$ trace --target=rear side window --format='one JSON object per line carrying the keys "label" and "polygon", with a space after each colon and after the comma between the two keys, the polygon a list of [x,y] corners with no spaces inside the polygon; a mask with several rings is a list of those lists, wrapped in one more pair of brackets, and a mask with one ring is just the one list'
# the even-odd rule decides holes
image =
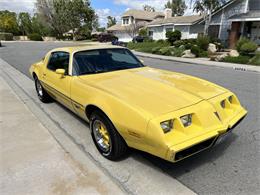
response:
{"label": "rear side window", "polygon": [[65,52],[53,52],[50,57],[49,60],[47,67],[49,70],[56,71],[56,69],[65,69],[65,73],[68,73],[69,61],[69,53]]}

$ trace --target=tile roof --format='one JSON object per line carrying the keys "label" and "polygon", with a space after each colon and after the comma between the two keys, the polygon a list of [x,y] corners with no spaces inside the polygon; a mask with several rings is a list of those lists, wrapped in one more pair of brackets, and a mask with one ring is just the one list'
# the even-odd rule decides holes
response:
{"label": "tile roof", "polygon": [[123,17],[132,16],[136,19],[151,20],[153,20],[158,17],[164,17],[164,13],[162,12],[151,12],[140,10],[131,9],[127,11],[121,16]]}
{"label": "tile roof", "polygon": [[158,19],[153,21],[148,24],[148,26],[155,25],[172,24],[192,24],[202,19],[202,16],[200,15],[193,15],[189,16],[180,16],[172,17],[164,19]]}

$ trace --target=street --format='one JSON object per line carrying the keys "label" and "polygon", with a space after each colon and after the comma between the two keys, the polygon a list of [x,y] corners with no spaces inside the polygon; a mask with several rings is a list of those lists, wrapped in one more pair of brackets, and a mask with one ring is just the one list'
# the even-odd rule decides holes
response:
{"label": "street", "polygon": [[[198,194],[260,194],[260,170],[259,166],[260,160],[259,148],[260,132],[260,74],[255,72],[240,71],[224,68],[188,64],[177,62],[147,58],[141,58],[147,66],[179,72],[199,77],[213,82],[233,91],[239,98],[243,106],[248,110],[248,114],[244,120],[234,129],[232,135],[220,145],[218,145],[197,155],[174,164],[165,161],[142,152],[133,150],[125,159],[117,162],[112,162],[105,159],[97,152],[90,135],[87,124],[65,108],[56,102],[49,104],[39,103],[32,81],[32,86],[21,86],[26,92],[49,117],[53,121],[62,128],[65,134],[88,155],[100,166],[123,185],[129,193],[137,194],[142,194],[144,188],[160,189],[165,185],[171,184],[171,179],[177,180]],[[0,57],[28,77],[30,77],[28,70],[31,64],[41,59],[49,50],[53,48],[75,44],[66,42],[62,43],[58,42],[5,42],[0,49]],[[147,180],[144,185],[141,184],[145,180]],[[11,78],[15,81],[17,78]]]}

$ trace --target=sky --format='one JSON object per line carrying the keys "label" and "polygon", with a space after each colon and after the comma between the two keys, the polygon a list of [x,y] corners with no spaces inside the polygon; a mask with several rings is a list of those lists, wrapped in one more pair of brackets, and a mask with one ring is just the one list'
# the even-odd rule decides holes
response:
{"label": "sky", "polygon": [[[163,11],[165,3],[168,1],[166,0],[90,0],[91,4],[91,7],[95,10],[99,17],[99,21],[101,26],[106,26],[107,20],[107,16],[111,16],[116,17],[117,21],[120,21],[120,17],[126,10],[131,9],[142,9],[142,6],[146,4],[155,7],[156,11]],[[16,12],[16,13],[23,12],[28,12],[32,14],[36,11],[34,5],[36,0],[0,0],[0,10],[5,10],[5,9]],[[192,13],[191,9],[188,9],[184,15],[188,15]],[[186,5],[190,8],[190,1],[192,0],[184,0],[186,1]]]}

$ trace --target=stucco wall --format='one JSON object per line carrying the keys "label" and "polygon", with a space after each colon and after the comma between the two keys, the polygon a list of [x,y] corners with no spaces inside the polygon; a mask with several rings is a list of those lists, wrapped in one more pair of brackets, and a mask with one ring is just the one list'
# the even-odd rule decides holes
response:
{"label": "stucco wall", "polygon": [[117,31],[113,33],[117,38],[118,36],[118,40],[124,42],[128,42],[132,41],[132,38],[128,33],[124,32]]}
{"label": "stucco wall", "polygon": [[191,25],[193,26],[185,25],[166,25],[168,26],[164,26],[148,27],[149,32],[150,31],[153,31],[153,40],[166,39],[166,28],[172,28],[174,32],[175,29],[182,31],[182,35],[181,39],[197,38],[198,34],[198,33],[203,32],[203,25]]}
{"label": "stucco wall", "polygon": [[148,31],[153,31],[153,38],[152,36],[153,40],[165,39],[165,36],[164,27],[160,26],[161,27],[151,27],[147,28],[150,30]]}
{"label": "stucco wall", "polygon": [[189,38],[197,38],[197,37],[199,33],[203,33],[204,29],[204,25],[200,24],[198,24],[190,26],[190,29]]}

